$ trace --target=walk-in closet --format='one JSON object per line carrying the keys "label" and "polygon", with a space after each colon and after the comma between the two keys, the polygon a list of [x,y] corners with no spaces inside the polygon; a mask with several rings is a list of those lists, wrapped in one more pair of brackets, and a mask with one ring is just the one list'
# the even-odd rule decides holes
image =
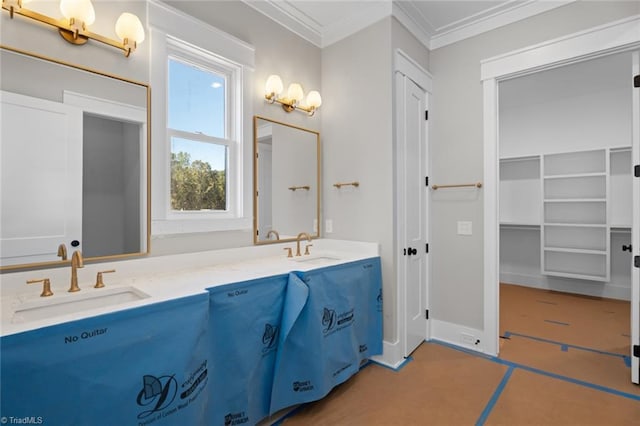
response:
{"label": "walk-in closet", "polygon": [[631,267],[632,177],[632,53],[624,52],[526,75],[501,82],[499,88],[500,216],[500,282],[592,296],[630,300]]}

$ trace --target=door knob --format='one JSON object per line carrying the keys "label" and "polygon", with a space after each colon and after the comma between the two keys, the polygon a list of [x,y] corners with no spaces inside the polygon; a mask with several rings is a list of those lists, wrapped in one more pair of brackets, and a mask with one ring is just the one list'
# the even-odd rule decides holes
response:
{"label": "door knob", "polygon": [[409,247],[408,250],[408,255],[416,255],[417,253],[417,249]]}
{"label": "door knob", "polygon": [[632,245],[630,244],[628,245],[623,245],[622,247],[622,251],[629,251],[631,254],[632,250]]}

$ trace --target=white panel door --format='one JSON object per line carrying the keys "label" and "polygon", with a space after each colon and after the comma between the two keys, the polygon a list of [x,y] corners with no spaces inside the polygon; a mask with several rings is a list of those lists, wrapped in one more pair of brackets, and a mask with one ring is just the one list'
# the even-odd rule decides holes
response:
{"label": "white panel door", "polygon": [[398,73],[398,94],[402,99],[403,107],[398,119],[399,137],[397,148],[398,164],[399,217],[400,229],[399,237],[401,245],[403,263],[398,267],[403,270],[404,300],[404,323],[405,335],[404,356],[406,357],[427,338],[427,320],[425,316],[427,304],[426,270],[427,266],[426,241],[426,232],[427,214],[425,200],[425,192],[427,128],[425,117],[427,98],[426,92],[407,77]]}
{"label": "white panel door", "polygon": [[79,109],[59,103],[7,92],[1,92],[1,136],[0,159],[1,168],[0,187],[2,203],[0,207],[0,253],[2,266],[57,260],[57,249],[59,244],[66,243],[68,250],[71,240],[81,241],[82,219],[82,113]]}
{"label": "white panel door", "polygon": [[[632,244],[632,252],[635,265],[632,265],[631,284],[632,295],[631,306],[631,347],[633,352],[634,345],[640,349],[640,263],[640,229],[640,178],[632,177],[633,181]],[[636,168],[640,168],[640,87],[633,88],[632,101],[632,153],[633,163]],[[640,359],[632,354],[631,378],[633,383],[640,384]],[[633,76],[637,76],[640,81],[640,52],[635,52],[632,54],[633,62]]]}

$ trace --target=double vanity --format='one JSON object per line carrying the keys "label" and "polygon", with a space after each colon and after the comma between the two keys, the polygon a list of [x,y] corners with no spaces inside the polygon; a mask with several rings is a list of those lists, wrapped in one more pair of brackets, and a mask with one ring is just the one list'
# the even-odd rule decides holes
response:
{"label": "double vanity", "polygon": [[[368,358],[382,352],[381,267],[377,244],[320,239],[315,240],[310,254],[288,258],[286,248],[293,244],[277,244],[86,265],[77,270],[80,292],[69,293],[70,270],[66,268],[13,273],[2,275],[2,417],[41,417],[46,424],[256,424],[281,409],[320,398],[353,375]],[[41,297],[38,285],[26,285],[26,281],[45,277],[50,279],[53,296]],[[114,270],[101,278],[104,288],[94,288],[99,272]]]}

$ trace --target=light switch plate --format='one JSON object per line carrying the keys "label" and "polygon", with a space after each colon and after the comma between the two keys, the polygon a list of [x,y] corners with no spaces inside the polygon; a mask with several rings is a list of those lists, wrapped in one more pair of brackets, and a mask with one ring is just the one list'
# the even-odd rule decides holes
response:
{"label": "light switch plate", "polygon": [[472,235],[472,222],[468,221],[458,221],[457,224],[457,234],[460,235]]}

